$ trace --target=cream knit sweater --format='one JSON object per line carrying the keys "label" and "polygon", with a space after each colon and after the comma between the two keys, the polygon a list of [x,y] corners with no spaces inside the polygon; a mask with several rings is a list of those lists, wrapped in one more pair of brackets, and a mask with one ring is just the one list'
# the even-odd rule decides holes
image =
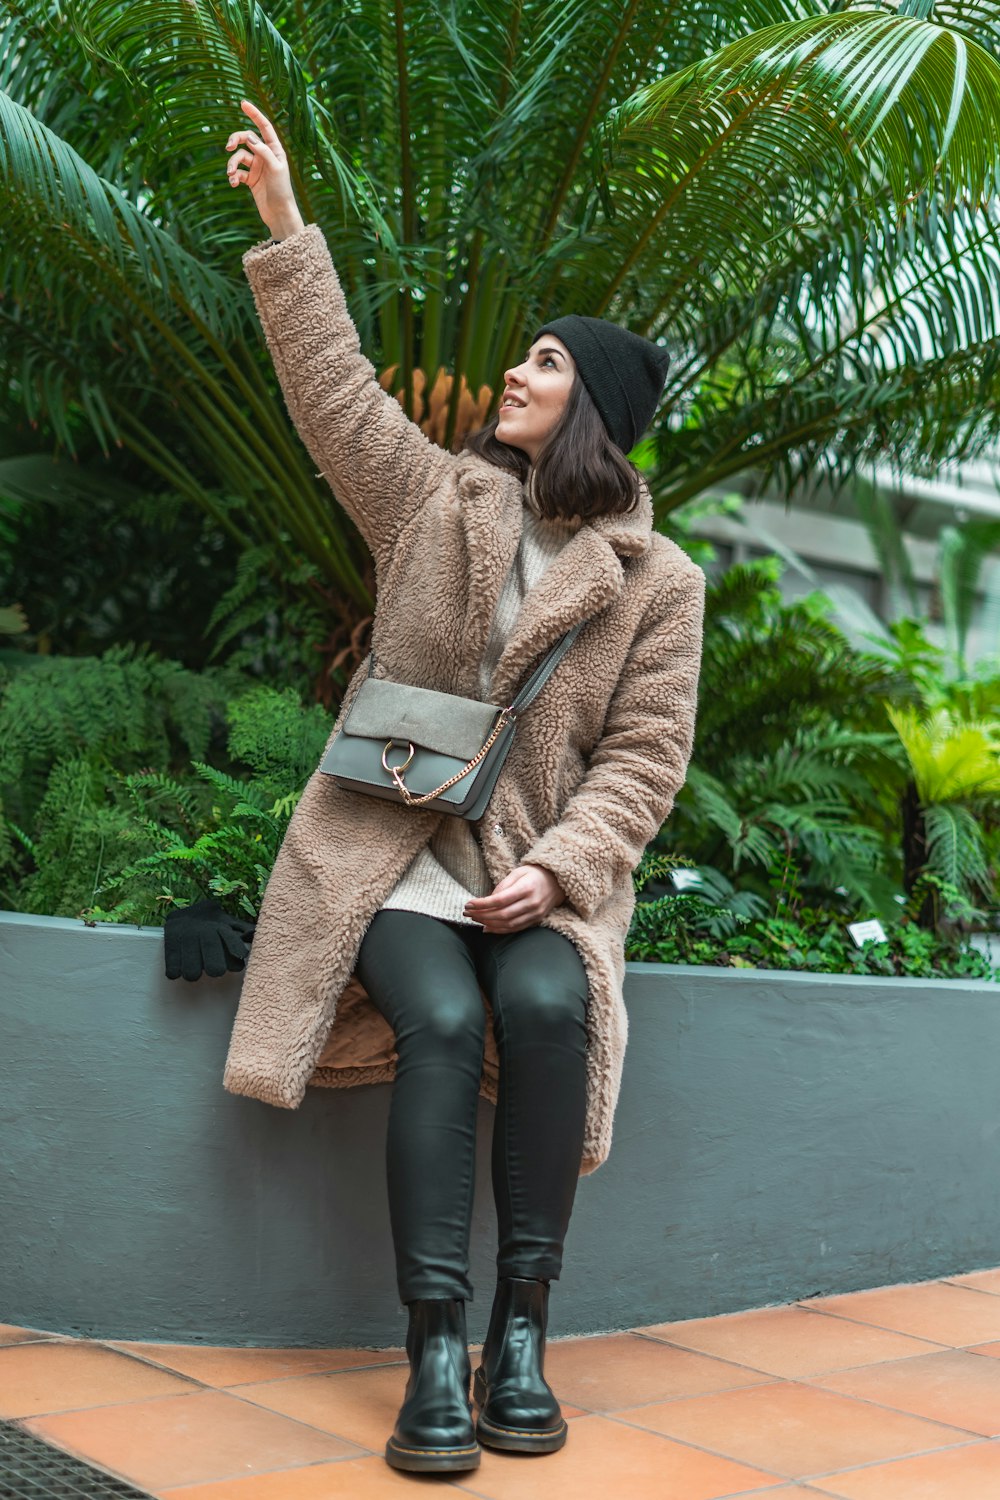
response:
{"label": "cream knit sweater", "polygon": [[[381,909],[406,909],[477,927],[483,926],[463,913],[469,896],[486,896],[494,889],[478,844],[475,825],[465,818],[445,815],[426,846],[420,850],[384,902]],[[528,484],[523,489],[523,525],[517,553],[502,587],[479,671],[478,692],[480,701],[489,701],[492,674],[527,594],[582,522],[579,517],[564,521],[540,517]]]}

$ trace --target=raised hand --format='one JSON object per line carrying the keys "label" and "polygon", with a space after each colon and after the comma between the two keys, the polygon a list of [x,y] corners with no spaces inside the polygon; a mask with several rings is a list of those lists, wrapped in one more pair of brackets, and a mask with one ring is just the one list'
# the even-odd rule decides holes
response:
{"label": "raised hand", "polygon": [[261,218],[274,237],[285,238],[304,227],[292,188],[287,158],[274,127],[264,114],[247,100],[243,100],[240,107],[257,128],[232,132],[226,144],[226,150],[231,152],[227,162],[227,175],[231,186],[248,185]]}

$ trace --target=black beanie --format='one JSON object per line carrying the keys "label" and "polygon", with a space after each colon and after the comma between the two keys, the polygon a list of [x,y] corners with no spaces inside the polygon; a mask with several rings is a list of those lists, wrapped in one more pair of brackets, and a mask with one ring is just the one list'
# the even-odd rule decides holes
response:
{"label": "black beanie", "polygon": [[564,343],[572,356],[585,386],[599,412],[612,439],[627,455],[651,421],[664,386],[670,355],[661,346],[610,321],[578,314],[566,314],[544,325],[536,334],[533,343],[545,332],[552,333]]}

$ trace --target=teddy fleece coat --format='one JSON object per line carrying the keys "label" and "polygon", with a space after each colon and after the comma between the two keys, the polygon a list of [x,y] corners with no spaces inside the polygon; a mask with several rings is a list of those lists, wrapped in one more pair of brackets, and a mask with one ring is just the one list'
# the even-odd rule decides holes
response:
{"label": "teddy fleece coat", "polygon": [[[631,875],[683,784],[693,744],[705,590],[704,574],[676,544],[653,530],[650,494],[643,483],[637,510],[583,523],[528,595],[494,670],[491,701],[507,705],[550,646],[580,619],[587,623],[519,724],[479,830],[483,856],[494,884],[519,864],[538,864],[554,873],[567,898],[541,921],[576,944],[588,978],[587,1114],[580,1175],[594,1171],[609,1155],[627,1037],[624,944],[636,900]],[[470,453],[454,455],[431,443],[380,385],[360,345],[323,233],[314,223],[282,242],[264,241],[242,258],[289,414],[314,461],[371,549],[376,573],[375,676],[477,698],[477,673],[501,587],[516,554],[522,522],[522,487],[518,479]],[[225,1066],[224,1088],[277,1106],[298,1108],[308,1086],[346,1086],[392,1081],[396,1062],[393,1033],[353,973],[362,938],[381,904],[444,815],[345,790],[318,769],[310,777],[290,822],[264,895]],[[489,1023],[479,1093],[495,1104],[498,1071]],[[368,671],[368,656],[352,676],[330,735],[332,741]]]}

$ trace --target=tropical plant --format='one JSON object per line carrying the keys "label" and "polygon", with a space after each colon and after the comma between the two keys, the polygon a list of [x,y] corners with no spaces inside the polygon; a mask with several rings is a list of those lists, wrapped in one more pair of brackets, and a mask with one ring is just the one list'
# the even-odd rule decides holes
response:
{"label": "tropical plant", "polygon": [[830,898],[839,889],[847,909],[865,909],[886,918],[895,915],[899,880],[894,824],[903,780],[903,757],[896,737],[885,725],[878,706],[882,697],[898,692],[899,680],[882,662],[853,649],[831,618],[831,602],[819,591],[788,603],[777,587],[783,564],[770,557],[728,568],[709,583],[706,594],[705,633],[694,750],[685,785],[655,845],[657,851],[682,853],[748,891],[767,896],[766,872],[772,860],[793,847],[803,867],[806,888]]}
{"label": "tropical plant", "polygon": [[[650,857],[680,860],[693,866],[677,903],[678,876],[645,875],[646,881],[678,923],[691,903],[704,921],[710,903],[715,937],[731,932],[733,916],[760,918],[768,911],[768,883],[776,861],[794,859],[805,898],[847,921],[876,916],[888,927],[899,922],[899,904],[922,892],[911,919],[945,940],[972,927],[994,924],[1000,891],[1000,820],[997,809],[999,679],[947,678],[948,654],[927,641],[919,622],[905,618],[881,629],[870,650],[849,641],[834,619],[834,605],[821,589],[789,602],[778,589],[783,560],[767,557],[731,567],[709,580],[696,738],[691,763],[671,817],[650,845]],[[687,518],[680,512],[669,528],[687,546]],[[701,561],[712,564],[711,545],[701,541]]]}
{"label": "tropical plant", "polygon": [[[964,519],[961,525],[943,524],[938,531],[936,569],[941,618],[944,626],[949,676],[960,678],[968,674],[967,641],[974,611],[977,607],[984,565],[1000,549],[1000,521]],[[852,498],[871,541],[890,602],[890,615],[895,619],[922,614],[917,583],[891,496],[865,476],[856,475],[852,487]],[[987,592],[987,601],[996,618],[1000,598]]]}
{"label": "tropical plant", "polygon": [[0,904],[20,908],[19,882],[39,867],[39,834],[48,829],[54,838],[47,855],[50,867],[41,879],[59,884],[76,855],[85,821],[84,804],[107,816],[91,841],[102,865],[124,823],[105,804],[104,789],[113,766],[121,773],[140,769],[154,762],[165,768],[216,750],[226,701],[247,685],[242,675],[226,668],[195,674],[175,663],[160,660],[144,649],[129,645],[111,648],[101,657],[66,658],[24,654],[15,666],[0,666]]}
{"label": "tropical plant", "polygon": [[[996,199],[1000,129],[1000,48],[995,5],[922,0],[823,7],[814,0],[625,0],[520,0],[506,8],[471,0],[358,0],[312,9],[279,1],[266,13],[239,0],[10,0],[0,17],[0,196],[6,232],[0,247],[0,388],[8,422],[40,426],[81,463],[122,446],[235,540],[268,546],[276,569],[316,568],[336,606],[341,649],[373,604],[362,541],[331,503],[285,417],[236,260],[263,233],[248,193],[234,198],[224,180],[224,142],[248,93],[276,123],[293,163],[293,185],[305,219],[324,227],[364,344],[381,371],[394,366],[403,404],[451,371],[443,442],[453,442],[463,392],[493,391],[542,319],[568,310],[609,316],[667,344],[673,357],[649,475],[658,518],[738,472],[794,484],[842,479],[874,455],[915,470],[976,453],[1000,426],[1000,352],[992,287],[1000,254]],[[218,493],[241,497],[240,516],[218,503]]]}
{"label": "tropical plant", "polygon": [[[170,907],[210,894],[225,900],[229,909],[255,916],[289,819],[329,733],[329,714],[318,705],[304,707],[294,690],[249,685],[231,673],[184,674],[173,665],[148,660],[124,661],[111,651],[103,662],[57,663],[60,683],[45,682],[43,673],[18,673],[0,707],[9,720],[25,707],[19,690],[37,678],[37,699],[44,707],[35,717],[35,730],[11,748],[0,770],[0,785],[11,803],[0,821],[0,904],[11,909],[100,920],[159,924]],[[112,739],[94,699],[93,687],[103,676],[111,715],[123,709],[122,693],[148,691],[148,712],[131,715],[127,731]],[[212,709],[213,724],[204,721],[206,705]],[[219,701],[220,686],[233,696]],[[217,765],[199,758],[208,751]]]}
{"label": "tropical plant", "polygon": [[[976,978],[1000,980],[1000,970],[963,938],[926,930],[917,922],[917,908],[925,901],[929,888],[935,888],[946,906],[960,897],[958,891],[931,874],[921,876],[909,901],[884,923],[885,938],[854,942],[843,912],[823,902],[807,903],[802,888],[801,871],[791,851],[771,858],[768,877],[772,890],[769,902],[738,892],[716,871],[698,869],[696,887],[638,899],[625,947],[628,960],[698,964],[735,968],[938,978]],[[640,895],[665,872],[656,855],[648,855],[633,878]]]}
{"label": "tropical plant", "polygon": [[192,669],[205,665],[213,646],[206,636],[215,597],[233,583],[241,554],[207,516],[165,489],[147,493],[111,473],[103,486],[63,487],[55,504],[46,497],[45,470],[76,467],[70,464],[56,465],[47,457],[20,466],[23,485],[36,478],[39,487],[18,501],[7,536],[0,535],[0,597],[22,598],[30,602],[30,628],[17,643],[25,650],[88,657],[113,646],[137,642]]}
{"label": "tropical plant", "polygon": [[973,722],[942,709],[924,717],[911,707],[886,704],[886,711],[906,751],[910,770],[903,801],[904,889],[912,892],[920,876],[930,871],[955,890],[953,901],[943,912],[935,890],[929,889],[919,915],[924,926],[936,926],[943,917],[983,922],[990,913],[977,903],[984,902],[996,909],[997,871],[990,864],[986,831],[1000,828],[1000,728],[995,720]]}

